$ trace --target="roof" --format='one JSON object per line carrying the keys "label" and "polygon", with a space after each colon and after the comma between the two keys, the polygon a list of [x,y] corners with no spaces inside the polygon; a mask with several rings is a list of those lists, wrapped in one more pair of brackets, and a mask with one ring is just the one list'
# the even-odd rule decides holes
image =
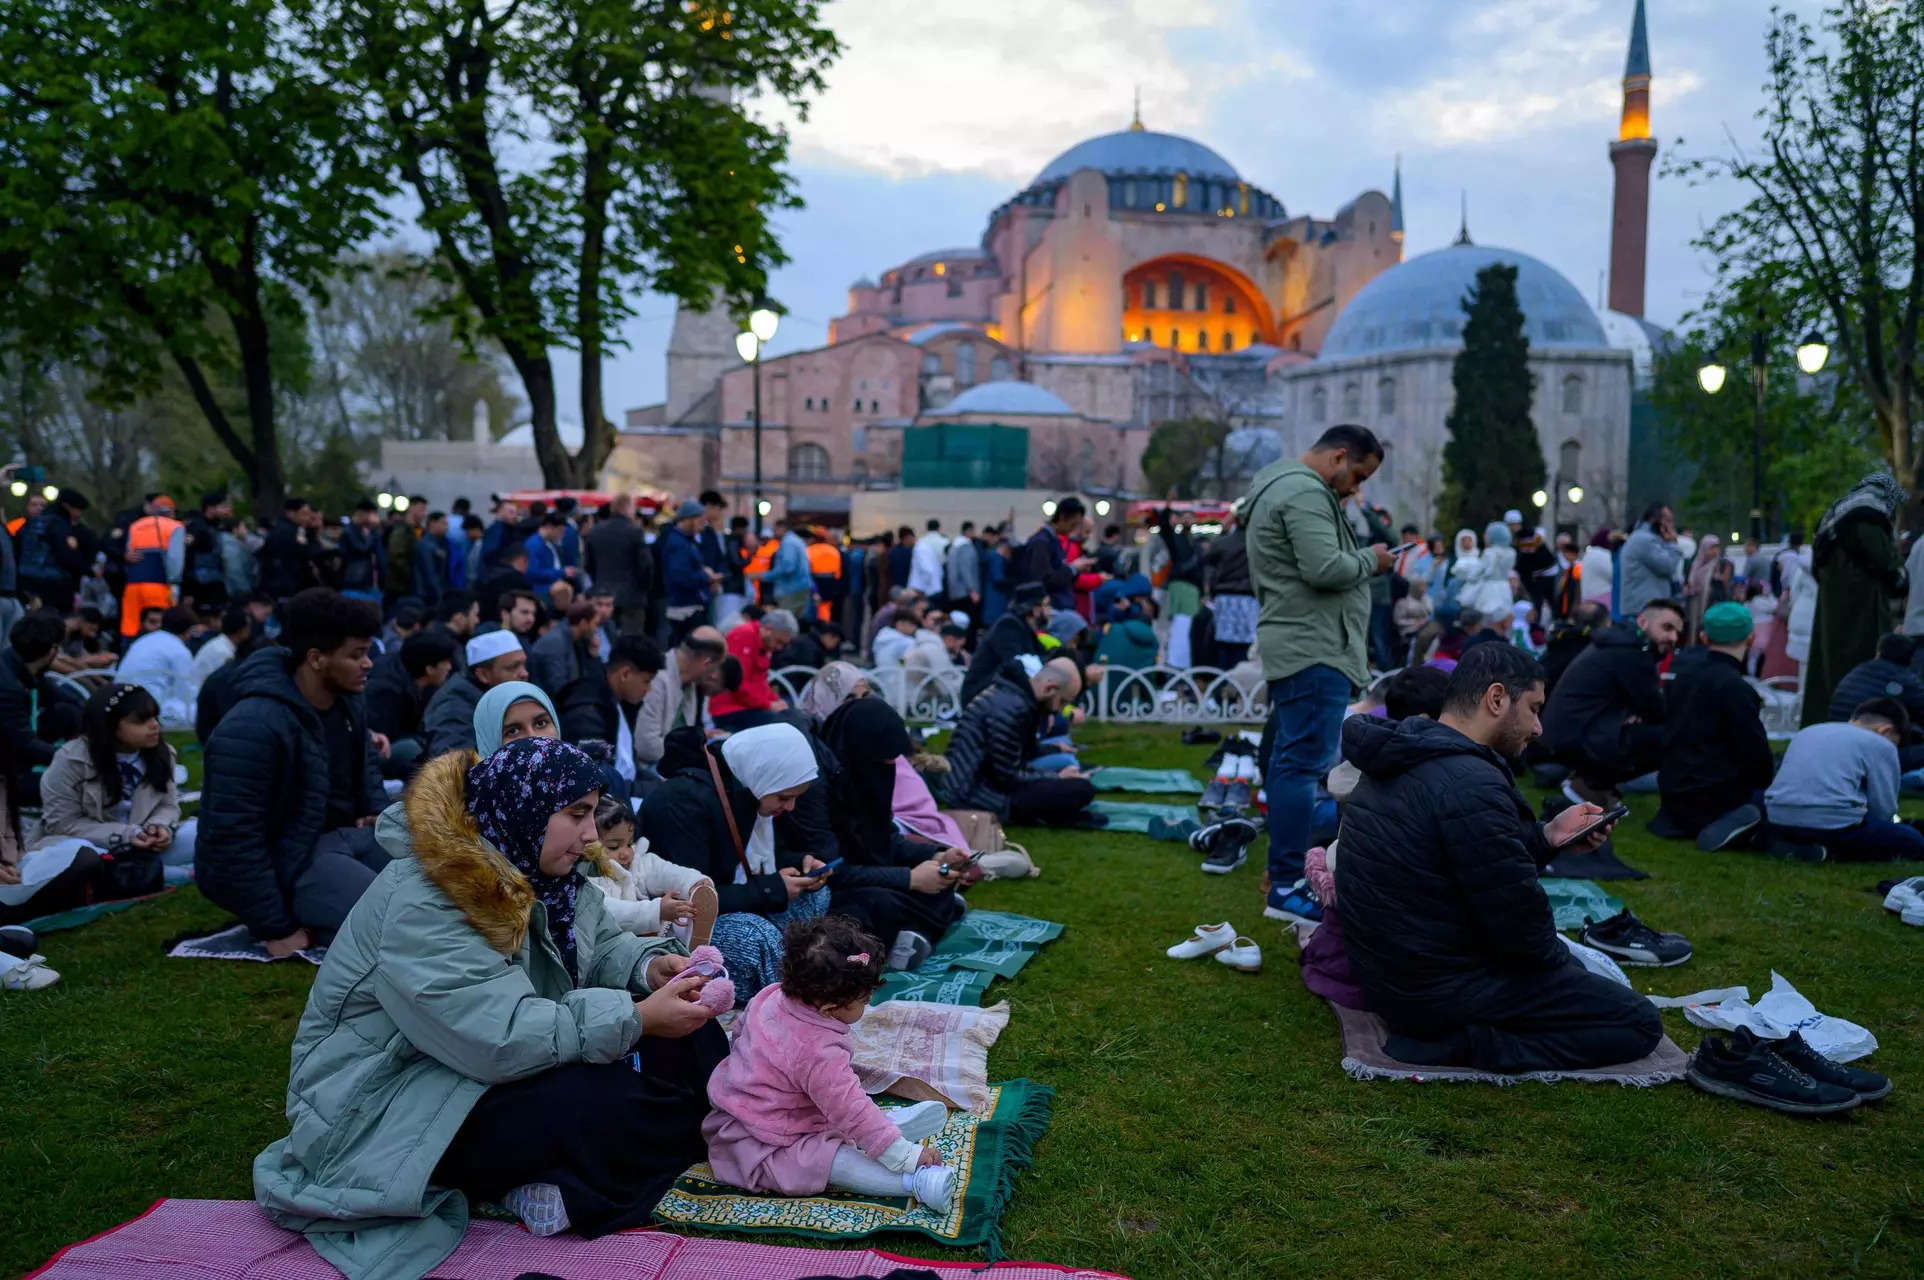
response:
{"label": "roof", "polygon": [[1636,77],[1650,77],[1651,71],[1644,0],[1637,0],[1635,8],[1624,76],[1626,80]]}
{"label": "roof", "polygon": [[916,256],[901,264],[901,269],[925,263],[949,260],[978,260],[990,257],[989,252],[979,246],[970,246],[929,251]]}
{"label": "roof", "polygon": [[940,336],[965,333],[984,338],[988,337],[979,326],[963,322],[937,322],[918,329],[903,336],[907,342],[920,346]]}
{"label": "roof", "polygon": [[1207,146],[1184,137],[1140,129],[1129,129],[1084,140],[1060,154],[1039,172],[1030,187],[1061,180],[1084,168],[1114,174],[1182,172],[1193,178],[1219,178],[1240,182],[1240,175],[1228,161]]}
{"label": "roof", "polygon": [[1525,317],[1524,331],[1533,349],[1601,349],[1611,347],[1596,314],[1574,285],[1548,264],[1513,250],[1462,242],[1418,256],[1383,272],[1362,289],[1340,313],[1318,353],[1319,360],[1345,359],[1403,351],[1460,346],[1465,316],[1461,305],[1482,268],[1499,263],[1517,267],[1517,296]]}
{"label": "roof", "polygon": [[1072,416],[1075,411],[1057,395],[1032,383],[1014,380],[981,383],[957,395],[938,411],[944,415],[971,413],[996,413],[1033,416],[1048,415]]}

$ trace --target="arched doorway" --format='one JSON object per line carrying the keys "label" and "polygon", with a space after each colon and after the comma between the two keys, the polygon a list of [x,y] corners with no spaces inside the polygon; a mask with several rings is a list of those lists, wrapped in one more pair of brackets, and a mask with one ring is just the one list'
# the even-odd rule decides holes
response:
{"label": "arched doorway", "polygon": [[1186,255],[1167,255],[1137,265],[1124,275],[1123,341],[1144,342],[1189,353],[1217,353],[1240,350],[1256,342],[1275,343],[1274,319],[1259,290],[1243,274],[1215,260]]}

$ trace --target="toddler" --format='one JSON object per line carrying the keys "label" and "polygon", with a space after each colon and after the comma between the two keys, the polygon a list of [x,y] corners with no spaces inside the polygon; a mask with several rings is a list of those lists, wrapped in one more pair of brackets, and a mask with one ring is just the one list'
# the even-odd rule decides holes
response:
{"label": "toddler", "polygon": [[712,881],[700,873],[650,853],[646,839],[638,836],[636,815],[620,800],[603,798],[595,813],[601,856],[594,860],[596,873],[590,881],[603,892],[608,915],[626,931],[641,936],[672,932],[692,947],[709,943],[718,909],[718,899]]}
{"label": "toddler", "polygon": [[1428,596],[1428,583],[1423,577],[1408,579],[1408,592],[1404,597],[1396,601],[1392,610],[1392,619],[1406,650],[1415,637],[1433,617],[1433,608]]}
{"label": "toddler", "polygon": [[730,1053],[709,1077],[708,1094],[714,1109],[703,1123],[712,1168],[720,1180],[755,1191],[798,1196],[818,1195],[832,1186],[867,1196],[909,1195],[941,1212],[949,1210],[954,1172],[917,1142],[942,1130],[948,1112],[943,1102],[930,1100],[886,1113],[865,1094],[852,1066],[849,1026],[860,1019],[884,973],[885,946],[847,917],[831,916],[790,923],[785,934],[782,981],[759,991],[736,1022]]}

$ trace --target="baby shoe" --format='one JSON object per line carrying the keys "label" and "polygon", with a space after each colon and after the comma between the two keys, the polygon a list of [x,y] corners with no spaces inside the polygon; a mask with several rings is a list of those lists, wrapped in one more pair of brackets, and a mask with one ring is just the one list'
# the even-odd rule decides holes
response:
{"label": "baby shoe", "polygon": [[1260,946],[1249,938],[1238,935],[1230,945],[1218,951],[1215,957],[1218,962],[1243,972],[1260,972],[1262,957]]}
{"label": "baby shoe", "polygon": [[1194,934],[1189,938],[1166,949],[1166,956],[1176,959],[1190,959],[1218,952],[1233,945],[1238,937],[1231,923],[1226,921],[1216,925],[1198,925]]}
{"label": "baby shoe", "polygon": [[910,1173],[903,1175],[904,1189],[918,1201],[940,1212],[946,1213],[951,1205],[955,1170],[945,1165],[919,1166]]}
{"label": "baby shoe", "polygon": [[517,1216],[532,1235],[539,1237],[552,1236],[568,1229],[570,1224],[559,1187],[551,1183],[529,1183],[507,1192],[502,1199],[502,1206]]}
{"label": "baby shoe", "polygon": [[718,1015],[733,1008],[735,1001],[735,987],[728,976],[721,951],[712,945],[698,947],[691,953],[689,971],[709,975],[709,980],[697,995],[697,1002],[712,1014]]}

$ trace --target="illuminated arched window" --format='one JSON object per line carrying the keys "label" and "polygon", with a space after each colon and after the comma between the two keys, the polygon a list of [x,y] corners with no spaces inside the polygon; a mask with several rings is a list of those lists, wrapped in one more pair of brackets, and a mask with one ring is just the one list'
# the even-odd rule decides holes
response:
{"label": "illuminated arched window", "polygon": [[1143,299],[1143,306],[1147,309],[1158,309],[1158,291],[1157,282],[1153,280],[1147,280],[1142,283]]}
{"label": "illuminated arched window", "polygon": [[1562,411],[1567,414],[1579,414],[1582,410],[1584,379],[1580,374],[1569,374],[1562,381]]}
{"label": "illuminated arched window", "polygon": [[1235,349],[1235,340],[1232,332],[1225,330],[1222,335],[1222,344],[1221,349],[1226,352],[1231,351]]}
{"label": "illuminated arched window", "polygon": [[1187,205],[1189,196],[1189,187],[1186,173],[1177,173],[1173,179],[1173,183],[1171,204],[1172,208],[1181,208]]}
{"label": "illuminated arched window", "polygon": [[1182,310],[1184,306],[1184,281],[1181,274],[1172,272],[1168,278],[1168,293],[1169,297],[1168,306],[1170,310]]}
{"label": "illuminated arched window", "polygon": [[1209,338],[1209,334],[1207,330],[1199,329],[1197,335],[1197,349],[1201,351],[1208,351],[1210,345]]}
{"label": "illuminated arched window", "polygon": [[1397,386],[1395,378],[1386,376],[1378,382],[1378,415],[1391,415],[1396,412],[1397,394]]}
{"label": "illuminated arched window", "polygon": [[790,479],[801,481],[821,481],[831,478],[831,464],[829,454],[822,446],[811,443],[801,443],[792,446],[789,452],[788,469]]}
{"label": "illuminated arched window", "polygon": [[1234,294],[1226,292],[1224,298],[1224,314],[1232,315],[1237,313],[1237,306]]}
{"label": "illuminated arched window", "polygon": [[1343,413],[1346,420],[1355,420],[1361,416],[1361,390],[1360,383],[1352,381],[1345,384],[1343,391]]}
{"label": "illuminated arched window", "polygon": [[1328,419],[1328,393],[1326,388],[1318,387],[1312,392],[1311,401],[1311,421],[1320,425]]}
{"label": "illuminated arched window", "polygon": [[972,385],[976,379],[976,346],[972,343],[963,343],[956,349],[955,368],[957,382],[961,385]]}

